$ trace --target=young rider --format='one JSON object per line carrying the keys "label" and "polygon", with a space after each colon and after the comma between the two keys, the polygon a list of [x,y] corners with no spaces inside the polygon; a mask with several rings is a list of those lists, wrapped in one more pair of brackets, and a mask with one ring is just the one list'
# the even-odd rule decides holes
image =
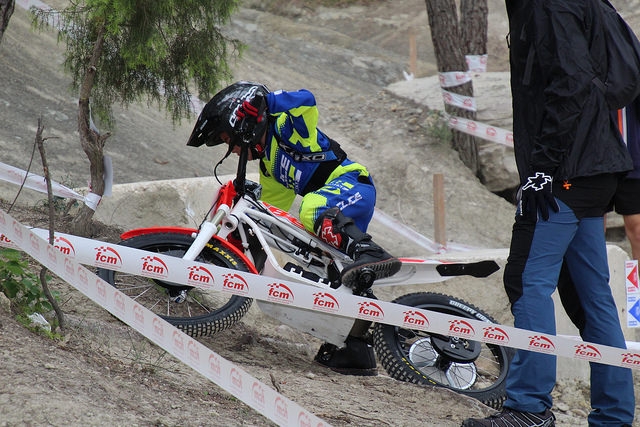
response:
{"label": "young rider", "polygon": [[[314,95],[307,90],[270,92],[263,84],[242,81],[233,84],[217,93],[207,104],[200,115],[187,145],[192,146],[229,144],[229,150],[238,153],[239,147],[233,145],[239,133],[252,130],[253,135],[248,160],[260,159],[260,180],[263,200],[288,212],[297,194],[302,196],[299,212],[300,220],[306,229],[351,257],[355,261],[341,271],[341,283],[360,295],[369,289],[373,281],[393,275],[400,269],[401,263],[373,241],[366,231],[373,215],[376,196],[375,186],[366,167],[349,159],[338,143],[317,128],[318,112]],[[348,337],[344,349],[336,349],[324,344],[316,359],[317,361],[339,372],[360,375],[375,375],[375,361],[372,348],[356,337]]]}

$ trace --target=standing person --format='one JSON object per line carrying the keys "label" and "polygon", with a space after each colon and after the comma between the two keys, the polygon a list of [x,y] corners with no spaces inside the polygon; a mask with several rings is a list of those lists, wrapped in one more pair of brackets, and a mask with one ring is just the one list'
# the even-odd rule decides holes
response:
{"label": "standing person", "polygon": [[[298,217],[306,229],[351,257],[355,261],[343,269],[340,276],[342,284],[353,289],[354,294],[364,295],[375,280],[393,275],[399,271],[401,263],[373,241],[366,231],[374,212],[377,191],[366,167],[349,159],[338,143],[317,128],[318,112],[314,95],[308,90],[270,92],[263,84],[242,81],[233,84],[217,93],[207,104],[200,115],[187,145],[192,146],[228,144],[230,152],[239,152],[239,147],[234,144],[240,128],[247,125],[254,133],[248,160],[259,159],[263,200],[285,211],[290,209],[297,195],[302,196]],[[376,375],[376,363],[373,349],[354,328],[342,349],[327,343],[320,348],[315,361],[340,373],[358,375]]]}
{"label": "standing person", "polygon": [[[509,254],[504,274],[504,286],[510,301],[515,327],[555,335],[554,303],[551,296],[557,285],[563,259],[576,285],[576,291],[586,316],[581,336],[586,341],[625,349],[625,341],[609,285],[609,275],[604,234],[604,216],[614,195],[619,176],[632,169],[632,162],[610,114],[602,92],[592,81],[597,76],[602,77],[603,71],[596,68],[606,60],[598,0],[506,0],[509,28],[511,82],[513,109],[514,148],[521,186]],[[555,426],[551,395],[556,379],[556,356],[519,349],[511,364],[506,383],[507,398],[501,412],[484,419],[467,419],[461,424],[465,427],[486,426]],[[629,369],[591,362],[591,412],[588,418],[590,426],[632,426],[635,406],[632,374]]]}
{"label": "standing person", "polygon": [[[633,101],[633,102],[623,109],[612,112],[622,138],[625,143],[633,161],[634,169],[625,176],[620,178],[613,201],[613,210],[623,216],[625,232],[631,246],[633,260],[638,260],[640,256],[640,96]],[[585,317],[584,310],[581,305],[575,302],[579,301],[575,285],[564,263],[558,282],[558,291],[561,302],[570,319],[581,332],[585,325]]]}

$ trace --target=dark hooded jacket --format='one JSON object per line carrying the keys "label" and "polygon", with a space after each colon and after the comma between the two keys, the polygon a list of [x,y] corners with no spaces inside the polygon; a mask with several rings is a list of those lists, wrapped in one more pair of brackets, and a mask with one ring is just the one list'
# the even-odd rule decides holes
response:
{"label": "dark hooded jacket", "polygon": [[522,184],[534,172],[546,172],[554,177],[554,182],[611,173],[621,173],[632,169],[631,159],[611,117],[602,91],[593,82],[594,76],[605,77],[606,50],[602,32],[602,18],[598,9],[600,0],[506,0],[509,23],[509,33],[514,143],[516,161]]}

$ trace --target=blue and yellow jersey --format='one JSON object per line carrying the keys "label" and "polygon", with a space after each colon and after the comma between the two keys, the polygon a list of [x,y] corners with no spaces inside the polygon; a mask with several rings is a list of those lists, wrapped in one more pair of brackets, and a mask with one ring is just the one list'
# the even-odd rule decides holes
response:
{"label": "blue and yellow jersey", "polygon": [[317,128],[318,112],[314,95],[305,88],[294,92],[278,91],[267,94],[267,108],[270,115],[270,124],[266,139],[265,156],[261,159],[260,172],[260,182],[263,188],[262,199],[283,210],[289,210],[296,195],[304,195],[321,187],[329,180],[348,172],[359,170],[361,175],[368,176],[368,172],[364,166],[348,160],[337,144],[329,138]]}

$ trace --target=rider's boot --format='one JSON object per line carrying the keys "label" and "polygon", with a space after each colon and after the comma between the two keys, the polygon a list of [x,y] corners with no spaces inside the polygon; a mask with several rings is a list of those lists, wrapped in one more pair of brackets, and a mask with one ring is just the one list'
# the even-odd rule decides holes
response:
{"label": "rider's boot", "polygon": [[401,262],[371,240],[371,236],[363,232],[357,227],[352,219],[343,215],[336,206],[325,211],[316,221],[314,229],[316,233],[321,239],[342,251],[351,257],[355,261],[343,269],[341,275],[341,281],[345,286],[354,289],[354,293],[359,293],[370,287],[375,280],[391,276],[400,270]]}
{"label": "rider's boot", "polygon": [[377,366],[373,347],[363,338],[357,338],[351,335],[346,338],[345,347],[339,348],[331,343],[326,343],[322,345],[314,359],[315,362],[334,371],[345,375],[368,376],[373,376],[377,375]]}

